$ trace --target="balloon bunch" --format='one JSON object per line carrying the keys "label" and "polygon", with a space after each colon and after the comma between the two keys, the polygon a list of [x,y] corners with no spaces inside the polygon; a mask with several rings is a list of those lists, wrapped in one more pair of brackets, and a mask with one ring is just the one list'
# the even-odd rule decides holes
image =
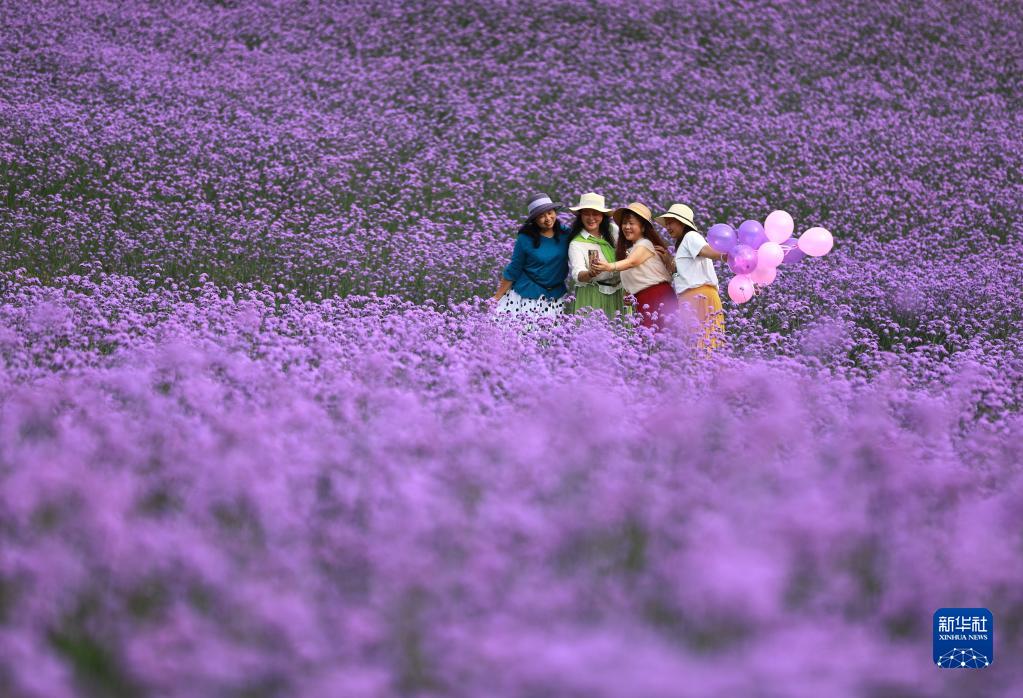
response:
{"label": "balloon bunch", "polygon": [[755,295],[757,286],[767,286],[775,280],[780,264],[794,264],[805,256],[819,257],[825,255],[832,249],[834,242],[831,233],[822,227],[811,227],[798,238],[792,237],[795,222],[786,211],[775,210],[766,218],[763,225],[754,220],[746,220],[739,227],[737,231],[728,224],[720,223],[710,227],[706,241],[717,251],[727,254],[727,263],[736,276],[728,283],[728,296],[738,304],[746,302]]}

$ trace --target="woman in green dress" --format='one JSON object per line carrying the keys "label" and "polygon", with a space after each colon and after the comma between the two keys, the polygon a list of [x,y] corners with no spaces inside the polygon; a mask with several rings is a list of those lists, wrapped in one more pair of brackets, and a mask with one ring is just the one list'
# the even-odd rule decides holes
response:
{"label": "woman in green dress", "polygon": [[572,227],[572,235],[568,250],[570,275],[576,286],[572,312],[578,312],[584,308],[595,308],[604,311],[610,319],[618,312],[625,312],[624,293],[618,273],[614,272],[599,273],[591,269],[591,256],[596,255],[598,260],[610,263],[616,261],[615,252],[618,230],[617,226],[608,214],[613,210],[606,207],[603,196],[592,192],[581,195],[578,205],[569,208],[577,215]]}

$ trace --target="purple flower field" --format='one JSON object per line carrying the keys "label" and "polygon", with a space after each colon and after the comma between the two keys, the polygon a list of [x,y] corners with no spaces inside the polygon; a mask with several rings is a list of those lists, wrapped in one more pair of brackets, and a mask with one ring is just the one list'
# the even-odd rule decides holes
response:
{"label": "purple flower field", "polygon": [[[86,696],[861,697],[1017,697],[1023,689],[1023,332],[1023,8],[1008,2],[432,2],[0,2],[0,697]],[[617,205],[639,199],[659,212],[678,200],[692,205],[701,228],[789,210],[798,231],[824,225],[836,238],[830,255],[782,266],[776,282],[742,307],[726,301],[727,348],[708,358],[691,354],[684,339],[581,316],[529,323],[495,322],[489,300],[534,190],[567,202],[592,189]],[[981,671],[938,670],[931,661],[931,615],[941,606],[989,607],[996,624],[996,662]]]}

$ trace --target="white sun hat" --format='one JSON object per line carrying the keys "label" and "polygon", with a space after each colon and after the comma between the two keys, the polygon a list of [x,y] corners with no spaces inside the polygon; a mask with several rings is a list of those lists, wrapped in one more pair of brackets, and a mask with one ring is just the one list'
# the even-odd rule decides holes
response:
{"label": "white sun hat", "polygon": [[662,226],[665,226],[666,220],[669,217],[680,221],[694,230],[698,230],[693,220],[693,210],[688,206],[684,204],[673,204],[666,213],[662,214],[653,220]]}
{"label": "white sun hat", "polygon": [[568,208],[573,212],[578,212],[585,209],[591,209],[605,214],[610,213],[613,209],[606,207],[605,201],[605,197],[593,192],[589,192],[581,195],[577,205]]}

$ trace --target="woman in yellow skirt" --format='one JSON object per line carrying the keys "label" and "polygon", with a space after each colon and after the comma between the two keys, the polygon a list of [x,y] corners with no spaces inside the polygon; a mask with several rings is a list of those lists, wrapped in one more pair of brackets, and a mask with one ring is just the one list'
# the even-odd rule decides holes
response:
{"label": "woman in yellow skirt", "polygon": [[718,280],[714,267],[713,261],[726,259],[726,255],[713,249],[698,231],[694,222],[692,209],[684,204],[673,204],[668,211],[655,219],[661,225],[666,228],[674,242],[676,250],[673,259],[665,250],[662,255],[666,265],[672,273],[672,285],[679,300],[680,312],[685,313],[698,328],[698,346],[709,352],[721,346],[725,330],[723,308],[718,289]]}

